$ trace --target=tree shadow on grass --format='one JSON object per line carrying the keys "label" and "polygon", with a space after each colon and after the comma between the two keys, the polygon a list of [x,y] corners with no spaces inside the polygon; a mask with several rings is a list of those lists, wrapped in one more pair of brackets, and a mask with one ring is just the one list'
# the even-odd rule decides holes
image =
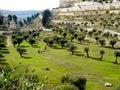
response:
{"label": "tree shadow on grass", "polygon": [[76,56],[84,56],[84,54],[82,54],[78,51],[75,51],[74,54]]}
{"label": "tree shadow on grass", "polygon": [[80,56],[84,56],[84,54],[76,53],[73,55]]}
{"label": "tree shadow on grass", "polygon": [[[88,57],[90,58],[98,61],[110,63],[116,64],[113,62],[108,61],[104,60],[100,60],[99,58],[92,57]],[[120,65],[120,63],[118,64],[115,65]]]}
{"label": "tree shadow on grass", "polygon": [[104,46],[104,48],[114,49],[111,47],[111,46]]}
{"label": "tree shadow on grass", "polygon": [[53,49],[61,49],[63,48],[56,46],[58,45],[52,46]]}
{"label": "tree shadow on grass", "polygon": [[106,48],[113,50],[120,49],[120,47],[116,47],[112,48],[112,46],[103,46]]}
{"label": "tree shadow on grass", "polygon": [[9,54],[10,53],[8,49],[6,48],[2,48],[1,50],[0,48],[0,52],[5,54]]}
{"label": "tree shadow on grass", "polygon": [[107,61],[105,60],[101,60],[108,63],[112,63],[117,65],[120,65],[119,61],[118,64],[117,64],[114,62]]}
{"label": "tree shadow on grass", "polygon": [[32,57],[27,56],[23,56],[23,58],[27,59],[31,59]]}
{"label": "tree shadow on grass", "polygon": [[8,65],[8,63],[4,62],[7,60],[4,58],[0,58],[0,65]]}
{"label": "tree shadow on grass", "polygon": [[31,46],[34,48],[40,48],[40,46],[36,45]]}
{"label": "tree shadow on grass", "polygon": [[120,50],[120,47],[115,48]]}
{"label": "tree shadow on grass", "polygon": [[84,40],[85,43],[93,43],[93,42],[88,40]]}
{"label": "tree shadow on grass", "polygon": [[4,62],[0,62],[0,65],[10,65],[8,63]]}
{"label": "tree shadow on grass", "polygon": [[93,57],[88,57],[95,60],[100,61],[99,58]]}

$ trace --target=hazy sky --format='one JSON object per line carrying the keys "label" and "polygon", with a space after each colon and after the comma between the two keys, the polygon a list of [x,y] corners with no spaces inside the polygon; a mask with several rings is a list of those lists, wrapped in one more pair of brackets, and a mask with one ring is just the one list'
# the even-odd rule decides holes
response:
{"label": "hazy sky", "polygon": [[49,9],[56,7],[60,6],[59,5],[59,0],[0,0],[0,9],[15,10],[42,10],[50,8]]}

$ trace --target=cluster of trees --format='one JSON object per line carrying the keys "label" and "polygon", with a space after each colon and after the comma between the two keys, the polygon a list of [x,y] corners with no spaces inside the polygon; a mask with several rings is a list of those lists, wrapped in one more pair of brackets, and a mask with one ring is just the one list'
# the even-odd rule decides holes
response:
{"label": "cluster of trees", "polygon": [[[86,22],[88,22],[92,24],[92,26],[96,26],[101,27],[104,29],[106,28],[111,29],[112,28],[117,30],[118,29],[120,24],[119,21],[119,16],[120,14],[110,13],[109,14],[109,10],[108,12],[107,10],[105,14],[102,14],[98,13],[98,12],[93,15],[84,15],[83,18]],[[97,18],[98,16],[99,14],[99,18]],[[89,26],[88,24],[87,26]]]}
{"label": "cluster of trees", "polygon": [[9,24],[13,21],[14,21],[16,25],[17,23],[18,17],[15,15],[8,15],[7,19],[9,27],[11,25]]}
{"label": "cluster of trees", "polygon": [[[52,45],[55,46],[53,45],[58,45],[62,47],[62,48],[67,47],[68,47],[68,48],[72,53],[73,55],[74,53],[74,52],[77,48],[74,44],[73,39],[74,41],[78,40],[77,41],[81,43],[79,44],[85,43],[83,42],[87,40],[84,38],[89,38],[89,40],[94,39],[92,40],[96,41],[97,44],[101,45],[101,47],[110,47],[114,49],[113,50],[116,49],[117,48],[115,46],[118,40],[118,34],[112,34],[109,32],[103,32],[100,30],[93,29],[92,31],[88,31],[83,29],[84,28],[77,29],[76,30],[74,26],[70,27],[68,25],[66,29],[65,24],[64,22],[64,24],[62,23],[60,24],[56,24],[53,29],[53,30],[57,35],[51,37],[50,35],[50,37],[46,37],[44,40],[45,43],[51,47]],[[100,56],[100,57],[97,59],[102,60],[105,53],[105,52],[102,48],[99,52]],[[89,59],[90,56],[89,55],[89,47],[85,47],[84,50],[86,54],[86,55]],[[119,57],[120,55],[117,53],[120,53],[117,49],[117,52],[116,50],[114,52],[114,54],[116,58],[115,63],[119,63],[117,61],[117,57]],[[59,27],[63,27],[64,28],[59,28]],[[66,30],[63,29],[65,28]],[[109,43],[109,46],[108,45]]]}
{"label": "cluster of trees", "polygon": [[75,15],[65,15],[61,16],[58,14],[59,15],[54,15],[54,19],[57,20],[61,20],[61,21],[65,20],[65,22],[68,21],[68,22],[70,21],[74,23],[78,23],[80,24],[75,27],[77,28],[81,27],[85,28],[89,28],[93,27],[91,28],[95,27],[104,29],[118,30],[119,32],[120,22],[119,24],[120,17],[119,19],[120,13],[111,13],[110,10],[105,10],[103,11],[88,11],[76,12],[72,13]]}
{"label": "cluster of trees", "polygon": [[7,19],[8,23],[8,26],[10,26],[10,24],[13,20],[17,26],[22,27],[26,24],[28,24],[34,19],[39,16],[39,13],[37,13],[33,15],[30,17],[26,17],[28,18],[21,20],[23,19],[17,19],[19,18],[15,15],[8,15]]}
{"label": "cluster of trees", "polygon": [[19,21],[19,26],[21,27],[25,25],[26,24],[28,24],[33,20],[39,16],[39,13],[37,13],[31,16],[32,17],[27,17],[27,18]]}
{"label": "cluster of trees", "polygon": [[55,36],[53,37],[46,37],[45,36],[44,41],[48,46],[52,47],[53,43],[54,44],[61,46],[61,48],[67,47],[72,53],[73,55],[74,53],[74,52],[77,48],[74,44],[68,41],[65,37]]}
{"label": "cluster of trees", "polygon": [[[26,51],[26,49],[22,48],[20,44],[24,41],[28,42],[32,47],[36,42],[36,39],[39,38],[39,33],[40,35],[41,30],[32,30],[34,31],[22,32],[17,32],[19,31],[13,32],[12,37],[12,42],[14,46],[14,48],[15,46],[17,50],[21,57],[23,57],[23,55]],[[17,48],[16,46],[17,44]]]}

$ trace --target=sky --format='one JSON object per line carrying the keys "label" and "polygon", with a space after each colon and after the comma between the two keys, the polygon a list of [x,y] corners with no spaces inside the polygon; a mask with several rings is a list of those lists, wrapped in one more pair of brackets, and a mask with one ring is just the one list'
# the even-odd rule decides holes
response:
{"label": "sky", "polygon": [[13,11],[20,10],[40,10],[49,9],[47,8],[51,9],[52,8],[59,7],[59,0],[0,0],[0,9],[9,10],[15,10]]}

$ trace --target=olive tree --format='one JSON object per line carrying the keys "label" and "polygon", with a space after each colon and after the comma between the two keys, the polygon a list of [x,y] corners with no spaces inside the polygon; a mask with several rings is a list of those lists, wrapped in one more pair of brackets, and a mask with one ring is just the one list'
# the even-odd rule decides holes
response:
{"label": "olive tree", "polygon": [[85,47],[84,50],[88,58],[89,58],[89,47]]}
{"label": "olive tree", "polygon": [[36,41],[32,38],[29,39],[29,43],[32,47],[34,43],[35,44]]}
{"label": "olive tree", "polygon": [[20,46],[21,42],[22,44],[23,38],[22,36],[17,36],[19,37],[16,37],[17,42]]}
{"label": "olive tree", "polygon": [[104,50],[100,50],[100,52],[99,52],[101,56],[100,57],[101,62],[103,58],[103,56],[105,53],[105,51]]}
{"label": "olive tree", "polygon": [[69,50],[72,52],[72,56],[74,54],[74,50],[78,49],[77,48],[74,44],[70,43],[68,46]]}
{"label": "olive tree", "polygon": [[99,42],[103,48],[103,44],[104,46],[106,44],[104,39],[99,39]]}
{"label": "olive tree", "polygon": [[12,42],[15,48],[16,43],[17,45],[17,40],[15,39],[13,39]]}
{"label": "olive tree", "polygon": [[109,44],[113,46],[112,47],[114,50],[114,46],[117,42],[117,40],[113,39],[114,40],[110,40]]}
{"label": "olive tree", "polygon": [[115,50],[114,53],[115,57],[116,57],[115,62],[117,65],[118,61],[117,63],[117,58],[120,57],[120,50]]}
{"label": "olive tree", "polygon": [[27,50],[19,46],[18,48],[17,46],[17,50],[21,57],[23,57],[23,55],[26,51]]}

